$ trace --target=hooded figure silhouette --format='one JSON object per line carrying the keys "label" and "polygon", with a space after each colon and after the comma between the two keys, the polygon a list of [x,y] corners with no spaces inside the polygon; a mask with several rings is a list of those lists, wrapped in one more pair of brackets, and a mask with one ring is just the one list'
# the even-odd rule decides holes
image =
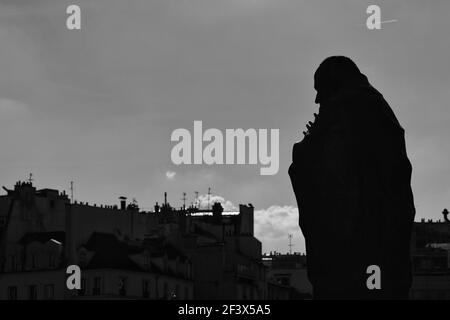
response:
{"label": "hooded figure silhouette", "polygon": [[[388,104],[380,93],[374,89],[352,60],[342,56],[334,56],[326,59],[321,63],[314,76],[314,85],[317,92],[316,101],[320,106],[314,122],[309,122],[303,140],[293,146],[293,159],[289,173],[299,209],[299,224],[305,238],[307,255],[308,277],[313,286],[314,299],[407,299],[411,283],[410,240],[415,211],[411,183],[412,166],[407,156],[403,129]],[[371,276],[367,269],[372,265],[379,266],[379,287],[374,288],[368,284]]]}

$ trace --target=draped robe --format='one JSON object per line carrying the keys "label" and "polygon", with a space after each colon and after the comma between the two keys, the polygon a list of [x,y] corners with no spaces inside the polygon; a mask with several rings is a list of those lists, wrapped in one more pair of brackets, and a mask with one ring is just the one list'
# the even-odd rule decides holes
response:
{"label": "draped robe", "polygon": [[[321,104],[317,118],[309,133],[293,147],[293,157],[289,172],[299,211],[299,224],[305,239],[307,257],[308,277],[313,287],[315,299],[407,299],[411,283],[410,240],[415,211],[411,186],[412,167],[406,152],[404,132],[390,107],[381,94],[367,82],[362,82],[343,91],[325,104]],[[381,289],[369,290],[366,282],[370,275],[366,269],[372,265],[379,266],[381,273]]]}

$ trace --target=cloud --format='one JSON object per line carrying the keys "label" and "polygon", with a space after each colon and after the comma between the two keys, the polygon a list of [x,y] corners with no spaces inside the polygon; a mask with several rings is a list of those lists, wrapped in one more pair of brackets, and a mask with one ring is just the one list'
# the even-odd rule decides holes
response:
{"label": "cloud", "polygon": [[289,250],[288,243],[289,245],[289,234],[293,235],[292,243],[294,244],[293,251],[304,252],[304,241],[298,223],[298,209],[297,207],[285,205],[286,206],[273,205],[266,209],[256,210],[255,213],[255,235],[262,243],[264,252],[277,250],[278,252],[282,248],[286,248],[285,253]]}
{"label": "cloud", "polygon": [[168,180],[172,180],[175,179],[176,173],[177,172],[171,171],[167,171],[166,173],[166,177]]}
{"label": "cloud", "polygon": [[209,207],[209,205],[211,206],[216,202],[222,203],[221,204],[225,211],[232,211],[237,210],[236,206],[230,201],[225,199],[224,197],[217,195],[212,195],[208,198],[208,194],[201,194],[203,195],[199,195],[198,200],[199,206],[204,209]]}
{"label": "cloud", "polygon": [[[292,251],[305,253],[305,248],[304,239],[298,224],[298,211],[297,207],[287,205],[283,206],[273,205],[265,209],[255,210],[254,215],[255,236],[262,244],[262,248],[263,252],[275,251],[288,252],[289,234],[293,234],[292,242],[293,246]],[[238,209],[232,202],[219,195],[210,195],[208,203],[208,194],[201,194],[198,198],[199,207],[204,209],[216,202],[221,203],[225,211],[237,211]]]}
{"label": "cloud", "polygon": [[[298,224],[298,211],[297,207],[286,205],[284,206],[274,205],[264,209],[255,210],[254,215],[255,237],[262,242],[263,252],[274,251],[283,251],[283,247],[286,253],[289,249],[289,234],[293,234],[292,242],[294,251],[305,253],[305,249],[304,240]],[[199,207],[204,209],[216,202],[221,203],[225,211],[236,211],[239,209],[232,202],[219,195],[210,195],[208,203],[208,194],[201,194],[198,198]]]}

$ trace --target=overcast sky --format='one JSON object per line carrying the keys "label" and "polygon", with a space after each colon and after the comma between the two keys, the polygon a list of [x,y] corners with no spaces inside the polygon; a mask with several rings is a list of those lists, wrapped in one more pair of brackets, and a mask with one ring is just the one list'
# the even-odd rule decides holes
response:
{"label": "overcast sky", "polygon": [[[302,137],[301,132],[318,107],[314,103],[313,74],[318,65],[326,56],[339,54],[351,57],[390,104],[406,131],[408,153],[413,166],[413,188],[418,220],[423,217],[438,219],[444,207],[450,207],[449,133],[450,45],[450,2],[446,0],[361,1],[241,0],[0,0],[0,184],[10,187],[18,180],[24,180],[33,171],[36,186],[68,190],[70,180],[75,181],[75,199],[101,204],[116,204],[119,196],[135,197],[142,208],[148,209],[163,198],[165,190],[172,205],[181,206],[182,191],[188,192],[188,203],[193,200],[195,190],[204,195],[209,187],[230,206],[251,203],[256,207],[256,230],[265,250],[288,251],[288,233],[294,233],[294,251],[304,251],[304,245],[298,228],[296,204],[287,172],[291,159],[291,145]],[[178,128],[193,130],[193,120],[203,120],[203,128],[280,128],[280,169],[276,176],[260,176],[258,166],[175,166],[170,159],[172,131]],[[366,25],[366,9],[369,4],[380,4],[382,20],[399,20],[384,24],[381,30],[367,30]],[[66,30],[66,7],[71,4],[81,5],[81,31]]]}

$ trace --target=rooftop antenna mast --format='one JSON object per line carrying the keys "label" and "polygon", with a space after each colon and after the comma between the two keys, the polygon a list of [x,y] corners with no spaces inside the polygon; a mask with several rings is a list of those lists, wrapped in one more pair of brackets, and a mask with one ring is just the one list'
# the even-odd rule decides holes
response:
{"label": "rooftop antenna mast", "polygon": [[28,181],[31,185],[34,179],[33,178],[33,174],[31,173],[29,173],[29,176]]}
{"label": "rooftop antenna mast", "polygon": [[292,254],[292,245],[293,247],[292,240],[292,234],[290,234],[288,235],[289,241],[289,253]]}
{"label": "rooftop antenna mast", "polygon": [[73,203],[74,199],[73,199],[74,183],[73,181],[70,181],[70,185],[71,197],[71,203]]}
{"label": "rooftop antenna mast", "polygon": [[186,200],[187,200],[186,196],[186,192],[183,192],[183,198],[180,200],[183,200],[183,210],[187,209],[186,208]]}
{"label": "rooftop antenna mast", "polygon": [[208,211],[211,210],[210,201],[211,193],[211,189],[209,186],[208,191]]}
{"label": "rooftop antenna mast", "polygon": [[198,209],[199,203],[199,192],[197,191],[195,191],[195,195],[194,206],[196,206]]}

